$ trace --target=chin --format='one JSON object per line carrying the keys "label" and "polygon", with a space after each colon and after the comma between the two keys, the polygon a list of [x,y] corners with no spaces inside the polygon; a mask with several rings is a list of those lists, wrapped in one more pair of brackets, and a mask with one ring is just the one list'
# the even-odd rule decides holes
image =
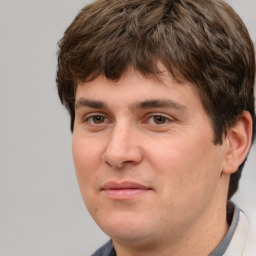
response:
{"label": "chin", "polygon": [[97,223],[103,231],[105,233],[109,236],[114,240],[126,241],[130,241],[130,242],[139,240],[149,236],[150,232],[152,235],[153,229],[151,232],[149,231],[150,223],[147,223],[144,217],[144,222],[137,216],[132,216],[132,214],[130,214],[130,216],[125,215],[119,216],[114,216],[112,215],[108,220],[103,222],[99,221],[96,221]]}

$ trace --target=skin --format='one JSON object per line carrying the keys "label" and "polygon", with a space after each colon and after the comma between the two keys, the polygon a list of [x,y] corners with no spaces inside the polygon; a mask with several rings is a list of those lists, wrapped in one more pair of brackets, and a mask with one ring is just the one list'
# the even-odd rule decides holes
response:
{"label": "skin", "polygon": [[[118,256],[139,255],[208,255],[218,244],[224,236],[228,228],[226,221],[226,198],[230,173],[234,172],[247,153],[249,146],[238,139],[237,133],[232,130],[220,146],[213,143],[214,134],[209,118],[203,107],[199,96],[191,84],[187,82],[179,83],[174,80],[171,75],[165,72],[161,83],[153,79],[143,77],[131,68],[116,82],[108,80],[104,77],[99,77],[92,81],[78,84],[76,95],[76,111],[72,145],[74,162],[78,181],[82,196],[89,212],[101,229],[112,238]],[[139,184],[144,188],[134,189],[129,188],[112,190],[106,189],[110,181],[120,185],[124,182],[131,182]],[[243,154],[239,153],[237,164],[234,163],[234,150],[245,144]],[[248,131],[250,124],[247,117],[243,119],[247,121],[241,124],[242,129]]]}

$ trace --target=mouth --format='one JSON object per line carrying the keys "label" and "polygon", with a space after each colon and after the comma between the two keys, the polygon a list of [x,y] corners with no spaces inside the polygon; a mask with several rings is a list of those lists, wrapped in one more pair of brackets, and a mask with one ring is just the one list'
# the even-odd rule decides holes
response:
{"label": "mouth", "polygon": [[102,188],[102,192],[110,198],[116,200],[126,200],[135,198],[153,190],[151,188],[138,183],[127,181],[125,181],[120,183],[114,182],[107,182]]}

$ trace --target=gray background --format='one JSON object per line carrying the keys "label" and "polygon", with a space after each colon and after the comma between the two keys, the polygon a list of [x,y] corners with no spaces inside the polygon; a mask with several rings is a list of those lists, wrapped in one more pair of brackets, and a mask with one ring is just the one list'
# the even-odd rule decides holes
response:
{"label": "gray background", "polygon": [[[66,112],[59,102],[57,95],[55,83],[57,42],[61,37],[65,29],[70,23],[80,9],[90,1],[72,0],[0,0],[0,84],[1,88],[0,99],[0,134],[1,138],[0,149],[0,256],[69,256],[86,256],[108,239],[92,221],[83,204],[76,180],[71,153],[71,134],[69,130],[69,118]],[[236,202],[252,216],[256,217],[256,171],[256,148],[254,144],[245,169],[239,192],[235,198]],[[256,0],[230,0],[231,5],[237,10],[244,20],[254,41],[256,41]]]}

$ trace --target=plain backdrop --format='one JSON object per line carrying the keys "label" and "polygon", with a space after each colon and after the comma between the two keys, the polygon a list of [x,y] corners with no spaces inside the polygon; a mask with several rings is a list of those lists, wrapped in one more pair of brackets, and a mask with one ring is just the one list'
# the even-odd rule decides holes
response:
{"label": "plain backdrop", "polygon": [[[57,42],[62,36],[64,31],[81,8],[90,1],[79,0],[0,0],[0,125],[0,256],[85,256],[89,255],[108,238],[96,225],[88,214],[81,198],[76,179],[72,160],[71,147],[71,134],[69,130],[69,117],[65,110],[60,103],[57,95],[55,82]],[[256,149],[254,145],[244,171],[239,191],[234,200],[255,220],[256,204]],[[234,7],[244,20],[254,41],[256,41],[256,0],[230,0],[229,2]]]}

